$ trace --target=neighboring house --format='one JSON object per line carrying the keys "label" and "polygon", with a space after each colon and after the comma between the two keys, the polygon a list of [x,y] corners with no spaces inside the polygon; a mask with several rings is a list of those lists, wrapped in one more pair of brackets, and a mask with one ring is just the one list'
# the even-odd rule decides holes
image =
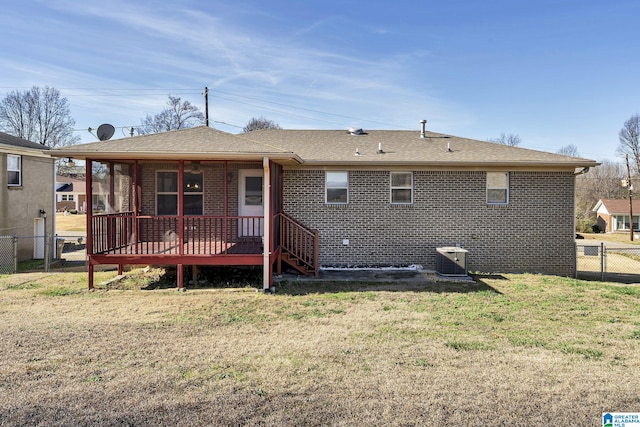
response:
{"label": "neighboring house", "polygon": [[5,133],[0,132],[0,236],[18,236],[18,260],[44,257],[44,238],[34,239],[33,236],[44,236],[53,232],[55,219],[54,178],[54,159],[43,151],[49,148]]}
{"label": "neighboring house", "polygon": [[[628,199],[600,199],[592,210],[597,216],[597,224],[602,232],[630,231],[630,205]],[[640,230],[640,200],[632,200],[633,220],[634,230]]]}
{"label": "neighboring house", "polygon": [[468,250],[469,269],[484,272],[537,272],[571,276],[575,271],[574,183],[576,173],[598,164],[594,161],[423,131],[388,131],[262,130],[235,135],[204,127],[60,148],[53,155],[87,160],[87,201],[100,200],[100,206],[89,207],[89,286],[93,284],[93,266],[99,264],[151,264],[178,265],[178,287],[183,283],[183,265],[263,265],[265,290],[271,286],[272,274],[283,262],[312,275],[322,266],[403,266],[418,264],[429,270],[436,267],[436,248],[458,246]]}
{"label": "neighboring house", "polygon": [[71,177],[56,175],[56,211],[61,212],[74,210],[78,212],[85,212],[87,207],[86,198],[86,180]]}

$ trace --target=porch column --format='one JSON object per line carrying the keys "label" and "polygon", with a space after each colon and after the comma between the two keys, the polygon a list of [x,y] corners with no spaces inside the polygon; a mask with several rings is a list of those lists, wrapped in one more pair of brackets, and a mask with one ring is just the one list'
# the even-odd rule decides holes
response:
{"label": "porch column", "polygon": [[[179,244],[178,246],[180,258],[184,255],[184,184],[183,180],[184,176],[184,161],[179,159],[178,166],[178,226],[178,234]],[[183,264],[179,264],[176,266],[177,270],[177,290],[183,290]]]}
{"label": "porch column", "polygon": [[269,157],[264,157],[263,160],[263,219],[264,226],[263,241],[263,289],[266,291],[270,290],[272,277],[272,266],[270,260],[271,224],[272,220],[270,203],[271,201],[271,187]]}

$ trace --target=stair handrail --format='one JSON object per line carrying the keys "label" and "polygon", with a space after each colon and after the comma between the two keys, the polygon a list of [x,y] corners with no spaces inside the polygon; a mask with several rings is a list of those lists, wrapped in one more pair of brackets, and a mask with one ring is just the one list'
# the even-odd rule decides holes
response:
{"label": "stair handrail", "polygon": [[[318,276],[319,266],[319,231],[307,226],[284,212],[280,212],[281,221],[280,232],[280,240],[281,250],[287,253],[295,259],[306,266],[313,271],[314,275]],[[293,225],[296,231],[296,234],[301,233],[312,238],[312,254],[308,254],[309,244],[301,245],[295,243],[300,243],[300,240],[307,241],[304,239],[288,239],[285,235],[285,229],[290,229],[286,225],[286,223]]]}

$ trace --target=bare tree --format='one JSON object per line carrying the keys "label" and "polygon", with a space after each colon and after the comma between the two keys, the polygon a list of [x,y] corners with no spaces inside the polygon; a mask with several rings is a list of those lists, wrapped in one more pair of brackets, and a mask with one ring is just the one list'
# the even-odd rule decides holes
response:
{"label": "bare tree", "polygon": [[576,146],[572,144],[568,144],[568,145],[561,147],[557,152],[557,154],[574,157],[579,157],[579,153],[577,148]]}
{"label": "bare tree", "polygon": [[634,113],[628,120],[624,122],[623,128],[619,131],[619,144],[616,151],[623,157],[627,155],[635,162],[635,173],[640,173],[640,115]]}
{"label": "bare tree", "polygon": [[253,118],[247,122],[247,123],[243,128],[243,133],[249,132],[262,129],[282,129],[279,125],[273,121],[261,116],[261,117],[257,118]]}
{"label": "bare tree", "polygon": [[501,133],[499,138],[491,139],[488,140],[488,141],[505,145],[512,146],[516,146],[520,145],[522,141],[518,134],[509,134]]}
{"label": "bare tree", "polygon": [[197,106],[193,105],[188,101],[182,101],[180,97],[176,97],[169,95],[166,108],[159,113],[152,116],[147,114],[146,118],[141,120],[142,127],[138,130],[140,134],[146,134],[157,133],[191,127],[200,124],[204,121],[204,115]]}
{"label": "bare tree", "polygon": [[0,103],[0,128],[4,131],[18,137],[50,147],[70,145],[80,141],[80,137],[72,135],[75,122],[71,115],[67,99],[62,97],[59,90],[46,86],[42,88],[35,86],[29,90],[21,92],[17,91],[10,92]]}
{"label": "bare tree", "polygon": [[591,211],[599,199],[624,199],[627,195],[627,190],[621,186],[621,181],[627,174],[625,165],[620,162],[615,162],[608,160],[603,160],[601,165],[591,169],[588,173],[582,175],[578,175],[575,183],[576,205],[576,225],[580,231],[588,231],[590,225],[595,223],[595,213]]}

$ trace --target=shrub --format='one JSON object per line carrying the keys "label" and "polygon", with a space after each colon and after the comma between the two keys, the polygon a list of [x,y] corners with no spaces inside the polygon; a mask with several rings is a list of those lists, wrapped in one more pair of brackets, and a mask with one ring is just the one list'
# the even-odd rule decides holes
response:
{"label": "shrub", "polygon": [[595,231],[592,227],[593,222],[587,219],[585,220],[576,220],[576,232],[583,233],[591,233]]}

